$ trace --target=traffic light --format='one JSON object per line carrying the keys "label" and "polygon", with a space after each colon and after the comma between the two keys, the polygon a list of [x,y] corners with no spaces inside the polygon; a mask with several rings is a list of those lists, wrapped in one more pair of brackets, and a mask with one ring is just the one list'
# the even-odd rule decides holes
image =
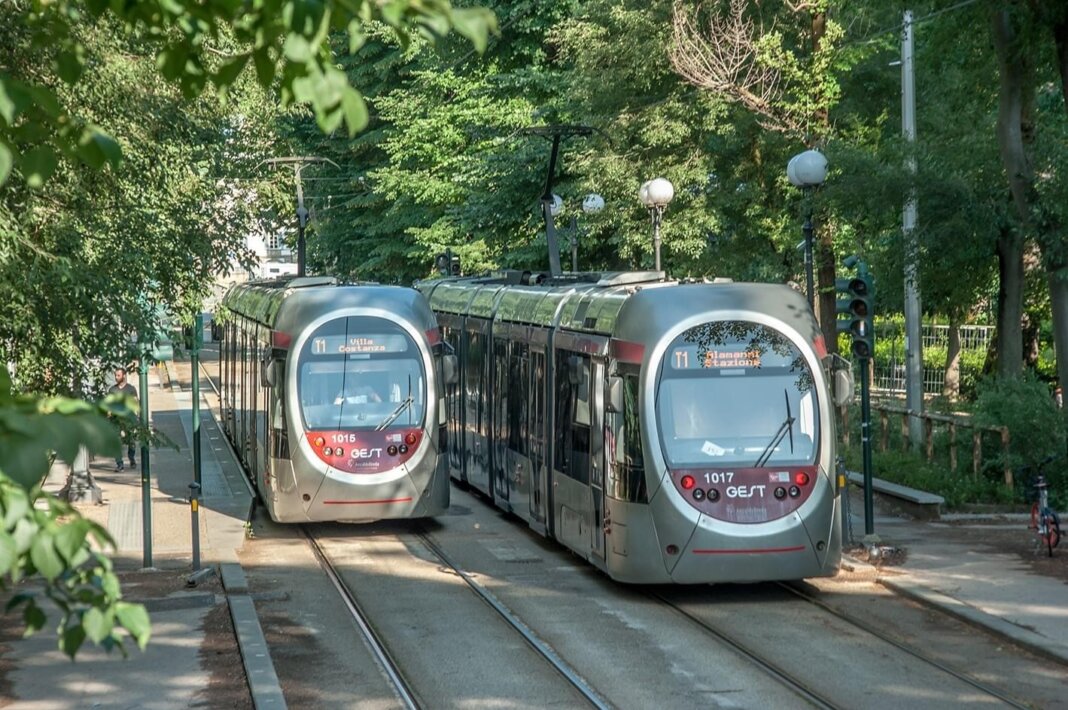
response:
{"label": "traffic light", "polygon": [[458,276],[462,275],[460,256],[453,254],[451,249],[446,249],[446,251],[438,254],[435,258],[435,265],[441,275],[446,276]]}
{"label": "traffic light", "polygon": [[860,262],[857,277],[836,279],[836,290],[845,296],[836,300],[836,310],[838,314],[848,316],[837,321],[837,332],[849,334],[852,338],[851,349],[854,356],[860,358],[871,358],[874,353],[873,300],[874,291],[872,279],[868,273],[865,265]]}

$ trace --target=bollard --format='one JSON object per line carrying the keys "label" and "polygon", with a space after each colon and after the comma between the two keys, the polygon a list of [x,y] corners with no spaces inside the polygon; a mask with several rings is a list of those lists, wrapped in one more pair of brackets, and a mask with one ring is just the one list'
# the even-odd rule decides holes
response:
{"label": "bollard", "polygon": [[199,529],[199,498],[201,487],[197,482],[189,483],[190,495],[189,499],[190,503],[192,532],[192,545],[193,567],[194,572],[200,571],[200,552]]}

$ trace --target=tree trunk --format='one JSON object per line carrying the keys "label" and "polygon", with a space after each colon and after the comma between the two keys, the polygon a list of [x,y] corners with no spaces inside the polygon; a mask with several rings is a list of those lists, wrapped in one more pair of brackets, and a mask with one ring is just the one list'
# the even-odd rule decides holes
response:
{"label": "tree trunk", "polygon": [[[1053,321],[1053,332],[1057,366],[1057,387],[1063,387],[1068,381],[1068,267],[1062,264],[1048,264],[1048,279]],[[1061,81],[1061,89],[1066,111],[1068,111],[1068,12],[1062,8],[1060,17],[1055,20],[1052,27],[1057,57],[1057,64]],[[1062,411],[1068,418],[1068,407]]]}
{"label": "tree trunk", "polygon": [[951,315],[947,335],[947,354],[942,395],[955,402],[960,396],[960,356],[961,352],[960,319],[957,315]]}
{"label": "tree trunk", "polygon": [[1063,387],[1068,381],[1068,267],[1063,267],[1049,272],[1049,290],[1051,299],[1053,322],[1053,334],[1056,353],[1058,385]]}
{"label": "tree trunk", "polygon": [[1023,255],[1023,239],[1012,227],[1004,227],[997,241],[997,248],[999,267],[999,292],[998,297],[996,370],[998,377],[1003,378],[1018,376],[1023,367],[1022,323],[1024,280]]}
{"label": "tree trunk", "polygon": [[[1031,211],[1035,198],[1032,168],[1025,144],[1033,141],[1032,107],[1034,96],[1033,76],[1010,9],[1000,9],[993,13],[993,36],[998,58],[1000,80],[997,131],[999,150],[1019,224],[1023,226],[1031,225]],[[999,333],[998,374],[1003,377],[1015,376],[1021,372],[1023,364],[1022,339],[1023,255],[1024,239],[1022,231],[1009,227],[1002,230],[997,246],[1001,279],[998,320]]]}
{"label": "tree trunk", "polygon": [[817,261],[816,266],[818,271],[817,280],[818,284],[816,305],[820,326],[828,353],[838,353],[837,330],[836,324],[837,316],[836,303],[837,295],[835,289],[836,272],[832,230],[824,224],[824,228],[819,230],[819,235],[815,257]]}

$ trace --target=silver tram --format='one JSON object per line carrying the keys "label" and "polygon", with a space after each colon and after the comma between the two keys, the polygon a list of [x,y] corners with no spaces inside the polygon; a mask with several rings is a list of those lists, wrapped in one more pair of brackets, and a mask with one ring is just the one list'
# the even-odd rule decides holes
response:
{"label": "silver tram", "polygon": [[436,321],[424,297],[413,289],[376,285],[342,285],[331,277],[306,277],[247,283],[231,287],[223,302],[231,317],[224,325],[220,361],[223,426],[273,519],[280,522],[344,520],[354,521],[433,516],[443,513],[449,506],[449,482],[446,461],[437,454],[445,436],[444,411],[438,395],[451,356],[444,355]]}
{"label": "silver tram", "polygon": [[665,280],[660,272],[571,274],[551,279],[527,272],[505,272],[485,277],[444,279],[416,284],[427,295],[447,341],[459,356],[459,382],[447,389],[449,438],[446,452],[452,476],[474,488],[545,536],[552,537],[617,580],[635,583],[698,583],[791,580],[836,574],[841,558],[840,488],[835,472],[835,441],[829,385],[822,362],[827,350],[805,298],[786,286],[736,283],[681,283]]}

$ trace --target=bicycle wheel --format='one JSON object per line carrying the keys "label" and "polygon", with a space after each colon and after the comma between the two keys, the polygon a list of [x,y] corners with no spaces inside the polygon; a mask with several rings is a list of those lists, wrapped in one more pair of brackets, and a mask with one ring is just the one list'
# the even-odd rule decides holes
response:
{"label": "bicycle wheel", "polygon": [[1052,551],[1059,543],[1061,535],[1059,524],[1059,518],[1055,512],[1049,511],[1047,519],[1047,543],[1050,557],[1052,555]]}

